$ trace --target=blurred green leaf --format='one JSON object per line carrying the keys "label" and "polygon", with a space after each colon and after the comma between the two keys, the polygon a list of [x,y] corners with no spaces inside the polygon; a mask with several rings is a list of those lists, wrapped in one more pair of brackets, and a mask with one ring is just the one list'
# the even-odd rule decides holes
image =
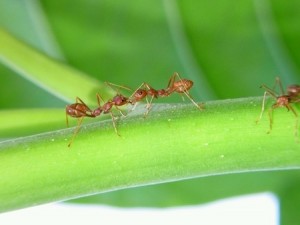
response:
{"label": "blurred green leaf", "polygon": [[30,45],[36,48],[52,57],[59,59],[64,59],[50,29],[39,1],[37,0],[18,1],[2,0],[0,3],[0,27],[3,27],[15,36]]}
{"label": "blurred green leaf", "polygon": [[[189,0],[176,3],[175,1],[152,1],[146,4],[136,2],[134,7],[130,7],[125,3],[105,1],[95,2],[78,1],[73,2],[74,7],[68,9],[68,1],[43,1],[43,5],[59,42],[70,60],[71,64],[103,80],[110,80],[116,83],[138,86],[142,81],[148,81],[158,87],[165,87],[167,77],[175,71],[181,72],[183,76],[197,81],[195,85],[194,95],[206,99],[209,94],[205,90],[212,89],[219,98],[260,95],[259,87],[261,83],[273,83],[274,77],[279,75],[285,83],[299,82],[299,66],[299,58],[290,53],[298,49],[297,45],[289,46],[283,41],[282,37],[299,35],[299,28],[295,26],[289,26],[289,31],[281,28],[290,24],[285,18],[289,15],[288,10],[293,7],[295,12],[299,3],[293,2],[278,3],[278,1],[270,3],[269,8],[262,7],[269,1],[252,1],[248,0],[232,5],[230,0],[220,1],[217,10],[214,2],[205,0],[197,2]],[[275,57],[281,59],[286,69],[282,69],[275,59],[269,43],[265,36],[271,37],[280,43],[274,51],[286,53]],[[186,45],[179,39],[173,36],[179,33],[172,30],[182,24],[183,28],[183,35]],[[269,23],[276,28],[275,33],[265,29],[261,24]],[[179,17],[180,24],[170,26],[170,19]],[[188,63],[183,62],[187,57],[195,62],[198,70]],[[281,22],[279,25],[277,14],[282,9],[286,17],[280,16]],[[203,88],[200,80],[207,80],[209,87]],[[299,20],[299,14],[293,13],[294,22]],[[85,46],[79,45],[83,40],[90,40]],[[189,52],[188,56],[183,59],[182,52]],[[94,52],[90,49],[99,49]],[[110,65],[119,65],[114,68]],[[288,56],[288,61],[284,60]],[[285,71],[295,71],[290,73]],[[160,77],[165,76],[165,80]]]}
{"label": "blurred green leaf", "polygon": [[[46,53],[51,56],[58,59],[64,59],[51,32],[48,25],[44,14],[38,0],[19,1],[1,0],[0,3],[0,27],[4,28],[19,39],[39,50]],[[65,105],[61,100],[55,98],[43,89],[21,77],[19,77],[17,73],[2,65],[0,65],[0,82],[6,85],[2,85],[2,92],[6,94],[0,96],[0,105],[10,108],[37,107],[61,107]],[[12,87],[14,88],[12,92]]]}
{"label": "blurred green leaf", "polygon": [[300,217],[299,212],[300,190],[299,192],[300,185],[300,181],[299,176],[298,176],[286,183],[286,184],[283,189],[279,192],[280,200],[281,215],[280,218],[281,224],[292,224],[296,222],[294,221],[299,221]]}
{"label": "blurred green leaf", "polygon": [[[68,201],[68,203],[97,204],[107,204],[122,207],[166,207],[201,204],[220,199],[257,192],[272,192],[280,195],[289,193],[286,190],[288,185],[293,181],[299,181],[299,170],[294,171],[276,171],[241,173],[211,176],[160,184],[152,185],[121,190],[85,197]],[[291,207],[296,204],[293,202],[287,201]]]}

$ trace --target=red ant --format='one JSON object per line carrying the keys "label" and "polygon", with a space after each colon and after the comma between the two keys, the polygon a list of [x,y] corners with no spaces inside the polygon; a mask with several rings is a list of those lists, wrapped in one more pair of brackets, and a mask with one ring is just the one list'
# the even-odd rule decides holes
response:
{"label": "red ant", "polygon": [[[162,97],[166,97],[169,96],[175,92],[179,93],[180,94],[185,94],[190,100],[199,110],[203,110],[203,106],[196,103],[193,99],[188,90],[192,88],[193,84],[193,81],[186,79],[182,79],[179,75],[179,74],[175,72],[170,78],[169,81],[167,88],[165,89],[156,90],[153,88],[147,83],[142,83],[133,94],[129,97],[131,104],[135,104],[134,109],[136,105],[136,103],[142,100],[146,97],[147,104],[146,108],[147,110],[145,114],[144,115],[145,117],[149,113],[151,106],[151,104],[154,98]],[[151,96],[151,98],[149,102],[147,96]],[[176,81],[176,79],[177,78],[180,80]]]}
{"label": "red ant", "polygon": [[[112,98],[114,99],[109,100],[101,106],[100,102],[101,100],[104,102],[100,95],[98,93],[96,94],[98,106],[95,110],[91,110],[79,97],[76,97],[76,103],[69,105],[66,106],[66,122],[68,127],[68,116],[75,117],[73,118],[78,118],[78,123],[71,140],[68,145],[68,147],[70,147],[72,143],[80,128],[82,121],[84,117],[91,117],[93,118],[101,115],[101,113],[105,114],[110,113],[115,131],[118,136],[120,136],[116,127],[115,120],[115,118],[112,112],[112,107],[115,106],[115,107],[121,114],[121,115],[125,116],[121,110],[117,107],[122,106],[131,103],[128,98],[122,95],[118,92],[118,94],[117,95]],[[106,84],[115,90],[113,86],[123,87],[121,88],[127,89],[129,89],[125,87],[116,85],[106,82]]]}
{"label": "red ant", "polygon": [[[262,108],[261,113],[259,117],[256,122],[257,123],[259,122],[262,117],[263,111],[264,113],[265,106],[266,94],[271,95],[274,99],[275,97],[276,101],[269,110],[269,115],[270,125],[268,133],[270,133],[272,129],[273,121],[273,110],[279,107],[283,107],[287,108],[288,111],[292,111],[296,119],[295,132],[295,136],[297,136],[298,132],[298,115],[294,108],[291,105],[291,103],[295,103],[300,102],[300,85],[291,85],[287,87],[287,92],[285,95],[282,84],[279,78],[277,77],[275,81],[275,85],[274,85],[273,89],[270,88],[263,84],[262,86],[260,87],[265,89],[262,105]],[[277,85],[279,86],[281,94],[279,95],[274,91]]]}

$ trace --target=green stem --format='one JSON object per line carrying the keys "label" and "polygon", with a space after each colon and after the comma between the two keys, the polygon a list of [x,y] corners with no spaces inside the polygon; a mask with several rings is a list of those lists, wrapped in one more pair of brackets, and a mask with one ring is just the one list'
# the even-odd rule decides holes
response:
{"label": "green stem", "polygon": [[283,109],[275,109],[274,114],[274,121],[272,133],[268,134],[269,121],[266,112],[259,124],[254,124],[261,108],[261,98],[246,98],[240,99],[208,102],[205,110],[200,111],[190,104],[155,105],[146,119],[141,116],[145,108],[140,107],[126,118],[117,121],[117,126],[121,137],[116,135],[110,121],[97,122],[83,126],[71,148],[66,147],[74,129],[68,129],[2,142],[0,146],[0,171],[1,175],[0,186],[0,211],[5,211],[23,207],[55,201],[60,201],[87,195],[138,186],[219,174],[248,172],[254,171],[300,169],[300,157],[299,144],[295,139],[294,133],[295,117]]}
{"label": "green stem", "polygon": [[96,99],[95,94],[101,90],[101,94],[105,99],[114,92],[98,81],[90,77],[83,73],[50,58],[36,51],[13,37],[4,30],[0,28],[0,62],[32,82],[51,93],[55,96],[67,102],[74,102],[75,98],[74,93],[81,97],[89,105],[91,104],[96,105]]}

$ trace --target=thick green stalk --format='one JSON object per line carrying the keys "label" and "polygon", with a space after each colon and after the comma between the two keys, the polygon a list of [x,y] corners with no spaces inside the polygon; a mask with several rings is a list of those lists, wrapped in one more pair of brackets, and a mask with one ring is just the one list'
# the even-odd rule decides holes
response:
{"label": "thick green stalk", "polygon": [[74,93],[81,97],[88,104],[96,105],[96,93],[100,91],[105,100],[109,94],[112,95],[113,91],[108,88],[98,81],[77,70],[50,58],[36,51],[13,37],[4,30],[0,28],[0,62],[7,66],[27,79],[61,99],[67,102],[74,102],[75,98]]}
{"label": "thick green stalk", "polygon": [[65,128],[66,124],[64,114],[64,109],[19,109],[13,110],[0,110],[0,138],[14,138],[22,136],[26,136],[30,135],[58,129]]}
{"label": "thick green stalk", "polygon": [[277,109],[274,113],[274,124],[272,132],[268,134],[269,121],[266,113],[258,125],[254,123],[260,111],[261,98],[246,98],[211,102],[206,104],[206,110],[200,111],[190,104],[155,105],[146,120],[142,116],[144,108],[140,107],[126,118],[122,119],[117,122],[120,138],[116,135],[110,121],[98,122],[83,126],[71,148],[66,147],[72,134],[72,129],[61,130],[23,138],[2,142],[0,146],[0,171],[1,175],[0,186],[0,210],[5,211],[48,202],[65,200],[77,197],[119,189],[210,175],[256,171],[275,170],[300,169],[300,158],[299,143],[294,137],[295,117],[284,109]]}

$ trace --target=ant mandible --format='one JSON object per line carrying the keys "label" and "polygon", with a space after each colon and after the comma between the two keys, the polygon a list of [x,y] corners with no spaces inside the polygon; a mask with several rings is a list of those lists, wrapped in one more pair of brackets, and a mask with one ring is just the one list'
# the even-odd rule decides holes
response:
{"label": "ant mandible", "polygon": [[[143,82],[129,98],[131,103],[135,105],[133,108],[134,109],[137,103],[145,98],[146,98],[147,104],[146,108],[147,110],[144,115],[145,117],[148,114],[151,108],[151,104],[154,98],[163,97],[167,97],[174,93],[175,92],[186,95],[190,100],[199,110],[203,110],[203,106],[196,103],[193,99],[189,92],[193,85],[193,81],[186,79],[182,79],[176,71],[170,78],[169,81],[167,88],[165,89],[156,90],[153,88],[147,83]],[[147,96],[151,97],[150,101],[149,102]],[[176,82],[176,78],[178,79]]]}
{"label": "ant mandible", "polygon": [[[281,82],[279,78],[280,77],[276,77],[275,84],[273,88],[272,89],[265,85],[261,85],[261,88],[264,88],[265,90],[263,98],[262,107],[261,112],[259,117],[256,121],[256,123],[258,123],[262,117],[265,107],[265,102],[267,94],[271,96],[276,99],[276,101],[271,107],[269,110],[269,129],[268,133],[270,133],[272,129],[273,121],[273,110],[280,107],[286,107],[288,111],[292,111],[296,119],[295,130],[295,136],[297,136],[298,132],[298,115],[294,108],[292,107],[291,103],[295,103],[300,102],[300,85],[289,85],[287,88],[287,93],[285,93]],[[280,91],[280,95],[278,95],[275,91],[276,86],[279,86]]]}
{"label": "ant mandible", "polygon": [[[68,147],[70,147],[79,130],[82,123],[84,117],[91,117],[93,118],[99,116],[103,113],[104,114],[110,113],[115,131],[118,136],[120,136],[117,129],[115,122],[115,118],[112,112],[112,107],[114,106],[121,114],[121,115],[125,116],[121,110],[118,107],[128,104],[130,102],[127,97],[126,97],[122,95],[118,92],[118,94],[114,96],[111,100],[109,100],[101,106],[100,102],[102,99],[103,103],[104,101],[102,98],[98,93],[96,94],[98,106],[96,109],[92,110],[78,97],[76,97],[76,103],[69,105],[66,106],[66,122],[68,127],[68,116],[75,117],[73,118],[78,118],[78,124],[68,145]],[[127,87],[121,86],[106,82],[106,85],[110,86],[113,90],[116,90],[112,87],[114,86],[121,87],[125,89],[129,89]]]}

